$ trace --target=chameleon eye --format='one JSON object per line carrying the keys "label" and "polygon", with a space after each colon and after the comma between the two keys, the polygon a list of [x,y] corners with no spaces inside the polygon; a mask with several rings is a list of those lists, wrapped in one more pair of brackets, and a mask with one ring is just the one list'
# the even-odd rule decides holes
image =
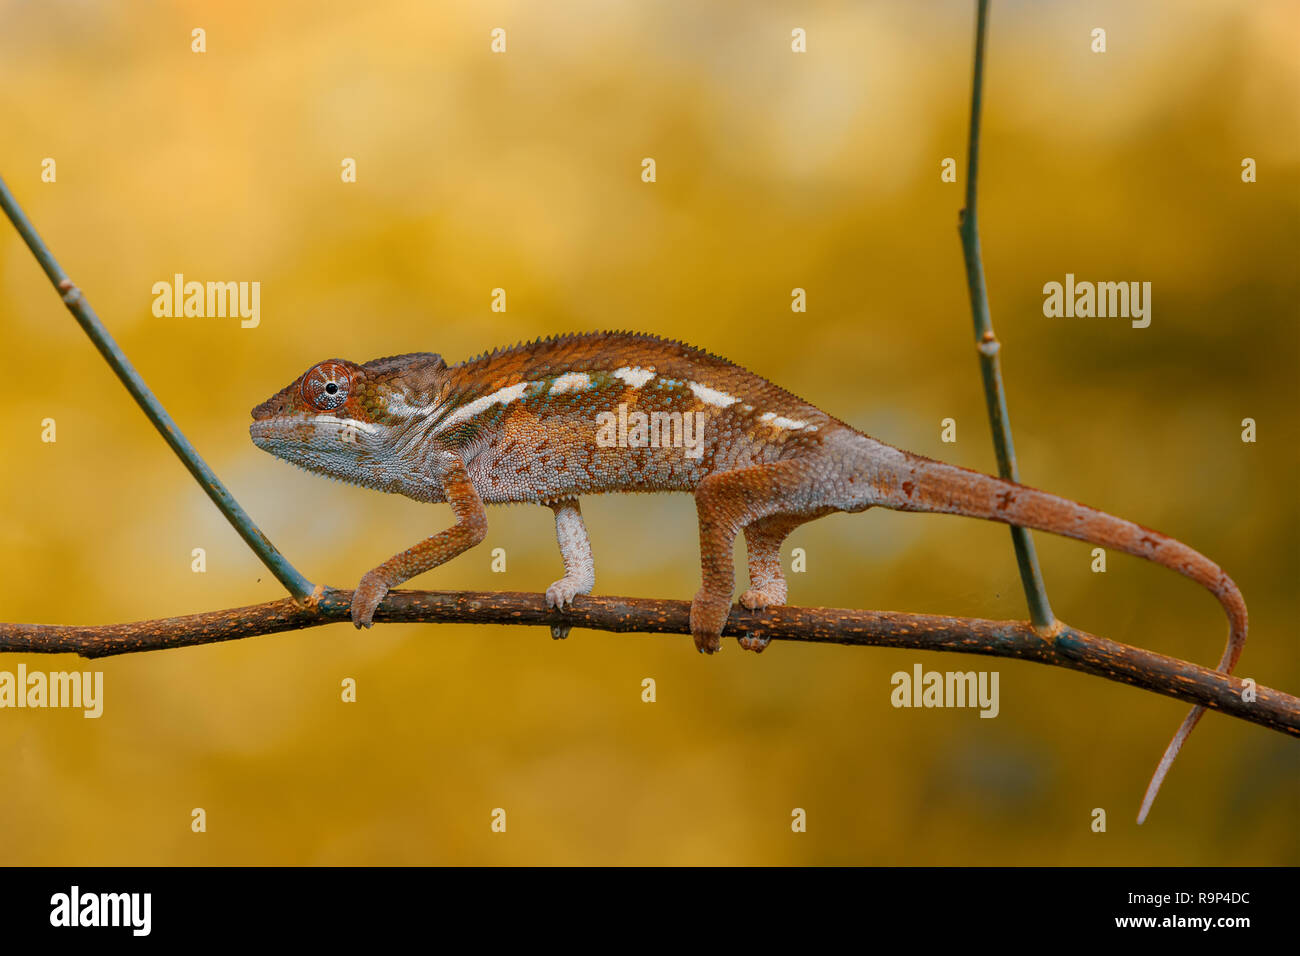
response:
{"label": "chameleon eye", "polygon": [[322,411],[334,409],[344,404],[348,396],[350,384],[350,374],[345,366],[335,362],[324,362],[312,368],[304,378],[301,387],[302,396],[308,404]]}

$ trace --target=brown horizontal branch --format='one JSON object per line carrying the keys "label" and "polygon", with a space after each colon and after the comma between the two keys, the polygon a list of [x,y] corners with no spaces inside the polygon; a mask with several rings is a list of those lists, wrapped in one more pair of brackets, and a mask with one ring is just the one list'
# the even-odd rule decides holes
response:
{"label": "brown horizontal branch", "polygon": [[[755,613],[735,607],[724,631],[725,637],[751,634],[776,640],[949,651],[1028,660],[1079,671],[1204,706],[1285,733],[1300,737],[1300,698],[1261,686],[1256,687],[1254,700],[1244,699],[1245,681],[1187,662],[1066,627],[1052,637],[1043,637],[1025,622],[826,608],[778,607]],[[0,623],[0,652],[74,653],[91,658],[213,643],[349,621],[351,590],[326,589],[314,605],[287,598],[253,606],[125,624],[95,626]],[[376,622],[505,624],[689,635],[689,603],[684,601],[580,596],[568,610],[549,610],[541,595],[515,592],[392,591],[377,610]]]}

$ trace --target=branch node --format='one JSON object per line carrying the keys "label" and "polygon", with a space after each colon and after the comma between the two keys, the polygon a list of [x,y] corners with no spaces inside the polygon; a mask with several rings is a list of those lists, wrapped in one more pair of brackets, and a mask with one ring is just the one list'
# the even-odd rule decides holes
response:
{"label": "branch node", "polygon": [[82,291],[74,284],[70,278],[64,278],[58,284],[59,291],[63,293],[62,300],[69,307],[75,306],[82,297]]}
{"label": "branch node", "polygon": [[1065,624],[1058,619],[1054,618],[1048,624],[1040,625],[1030,622],[1030,627],[1038,636],[1051,643],[1055,644],[1057,639],[1067,628]]}

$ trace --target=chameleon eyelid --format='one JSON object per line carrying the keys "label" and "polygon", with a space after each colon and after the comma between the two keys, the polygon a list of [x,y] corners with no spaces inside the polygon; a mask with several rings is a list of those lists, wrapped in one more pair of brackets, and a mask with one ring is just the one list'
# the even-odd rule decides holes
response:
{"label": "chameleon eyelid", "polygon": [[[337,362],[323,362],[314,367],[304,376],[300,390],[305,402],[318,410],[327,411],[337,408],[345,402],[349,393],[351,377],[347,368]],[[334,386],[334,390],[330,392],[330,386]]]}

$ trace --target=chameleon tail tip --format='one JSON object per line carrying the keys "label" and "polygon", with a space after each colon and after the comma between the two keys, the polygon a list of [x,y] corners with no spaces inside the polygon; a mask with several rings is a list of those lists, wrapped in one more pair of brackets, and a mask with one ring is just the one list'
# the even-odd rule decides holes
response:
{"label": "chameleon tail tip", "polygon": [[1155,770],[1149,783],[1137,816],[1137,824],[1141,825],[1145,822],[1155,798],[1167,774],[1180,751],[1182,746],[1206,710],[1203,706],[1197,706],[1192,709],[1179,727],[1166,749]]}

